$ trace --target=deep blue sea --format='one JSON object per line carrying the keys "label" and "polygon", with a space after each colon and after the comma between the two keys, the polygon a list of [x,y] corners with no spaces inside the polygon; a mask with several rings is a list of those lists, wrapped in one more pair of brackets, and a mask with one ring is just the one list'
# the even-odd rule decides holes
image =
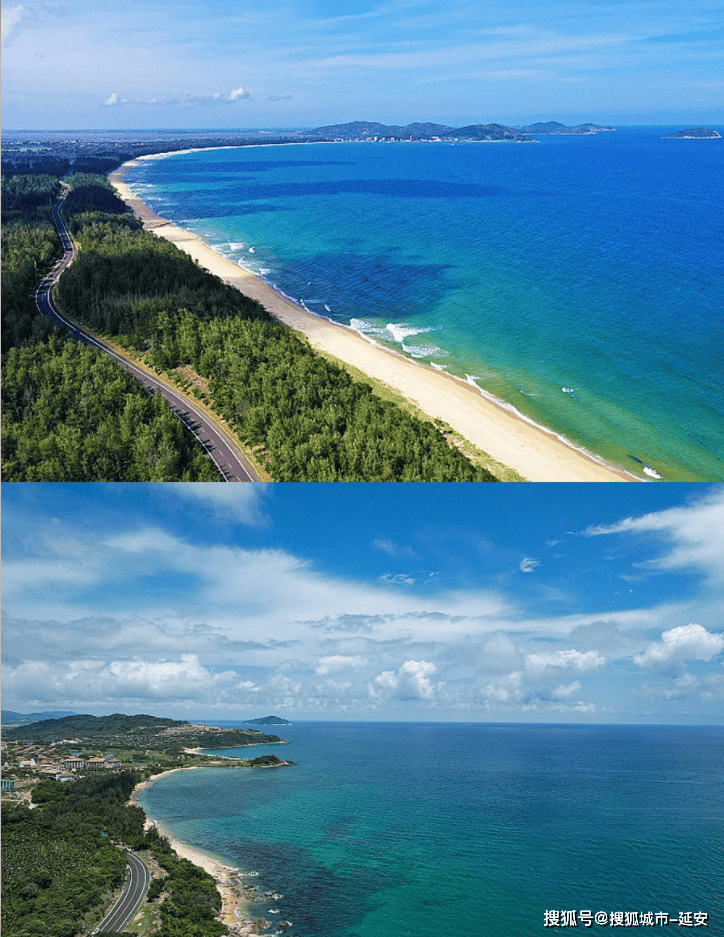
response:
{"label": "deep blue sea", "polygon": [[[141,805],[180,838],[226,859],[246,873],[259,872],[245,881],[284,895],[279,901],[260,900],[253,910],[275,922],[291,920],[293,937],[440,937],[451,933],[476,937],[527,937],[544,932],[545,911],[637,912],[667,913],[678,923],[679,912],[709,914],[708,934],[724,934],[724,727],[699,727],[461,724],[303,723],[276,728],[290,745],[265,749],[297,762],[297,767],[276,769],[213,769],[174,773],[144,792]],[[244,757],[262,752],[260,748],[233,750]],[[683,930],[677,923],[655,931]]]}
{"label": "deep blue sea", "polygon": [[313,312],[355,327],[365,336],[474,383],[542,425],[644,477],[689,480],[724,480],[723,439],[722,318],[724,291],[724,140],[663,140],[673,128],[626,128],[590,136],[545,136],[526,144],[317,144],[211,150],[146,161],[129,172],[127,181],[157,212],[190,229],[228,257],[253,270]]}

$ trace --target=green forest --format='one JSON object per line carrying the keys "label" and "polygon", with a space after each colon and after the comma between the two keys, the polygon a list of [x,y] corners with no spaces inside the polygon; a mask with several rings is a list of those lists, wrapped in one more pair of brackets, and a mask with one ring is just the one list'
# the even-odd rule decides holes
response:
{"label": "green forest", "polygon": [[[66,315],[119,344],[159,372],[164,372],[183,384],[177,369],[190,370],[203,388],[195,394],[227,421],[275,481],[495,481],[494,477],[451,446],[435,426],[378,397],[366,382],[354,380],[345,369],[319,356],[289,328],[273,319],[264,308],[210,274],[170,243],[143,230],[103,177],[80,174],[69,178],[73,190],[63,206],[68,225],[80,248],[78,257],[62,277],[54,295]],[[140,479],[167,480],[200,478],[204,468],[191,447],[186,452],[157,413],[143,415],[160,421],[124,454],[125,443],[97,452],[110,437],[127,439],[139,409],[126,410],[126,386],[116,386],[116,407],[94,401],[102,379],[88,376],[89,362],[67,363],[77,352],[61,353],[38,325],[12,307],[10,329],[22,346],[8,362],[10,380],[6,408],[10,424],[6,479]],[[39,444],[42,439],[57,439],[61,452],[50,462],[51,443],[40,456]],[[89,451],[72,456],[73,439],[87,436]],[[23,390],[24,375],[32,372],[38,377],[30,393]],[[18,198],[25,195],[17,176],[12,179]],[[71,414],[74,395],[83,416]],[[60,369],[52,360],[66,354]],[[38,453],[39,466],[32,463],[33,453]]]}
{"label": "green forest", "polygon": [[128,771],[109,776],[91,777],[65,783],[43,779],[32,789],[33,810],[22,804],[2,804],[3,845],[2,854],[2,925],[6,937],[71,937],[97,925],[110,906],[114,891],[122,885],[127,862],[120,845],[142,852],[145,857],[154,860],[166,874],[154,879],[147,900],[158,900],[159,936],[169,937],[219,937],[229,930],[215,918],[222,902],[212,876],[186,860],[180,860],[154,827],[144,832],[145,813],[140,807],[126,803],[141,775]]}
{"label": "green forest", "polygon": [[[143,386],[101,352],[73,340],[63,328],[37,313],[33,296],[36,285],[63,253],[49,212],[61,189],[58,178],[47,174],[2,176],[2,216],[3,460],[3,481],[219,481],[221,477],[200,444],[184,427],[162,397],[150,397]],[[79,176],[79,206],[85,210],[89,200],[86,176]],[[114,199],[116,213],[126,208],[105,185],[91,187],[105,192],[99,199]],[[65,202],[77,197],[74,190]]]}

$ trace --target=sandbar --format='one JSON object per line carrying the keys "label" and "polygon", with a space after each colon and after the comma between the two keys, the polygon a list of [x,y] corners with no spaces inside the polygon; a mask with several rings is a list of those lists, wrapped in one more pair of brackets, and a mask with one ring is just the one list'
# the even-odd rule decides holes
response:
{"label": "sandbar", "polygon": [[351,328],[314,315],[285,296],[260,277],[220,254],[194,234],[157,215],[147,204],[135,196],[124,180],[126,172],[141,161],[175,154],[165,153],[131,159],[109,175],[109,180],[146,229],[168,240],[187,253],[202,267],[263,305],[270,314],[304,336],[312,347],[329,354],[396,390],[431,418],[443,420],[466,439],[497,461],[513,469],[526,480],[538,482],[557,482],[642,481],[636,475],[572,445],[560,436],[534,423],[463,380],[420,363],[370,341]]}

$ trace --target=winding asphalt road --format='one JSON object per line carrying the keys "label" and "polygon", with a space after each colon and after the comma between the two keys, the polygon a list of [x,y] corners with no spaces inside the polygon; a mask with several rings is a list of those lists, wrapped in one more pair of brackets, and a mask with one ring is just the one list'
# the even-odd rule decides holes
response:
{"label": "winding asphalt road", "polygon": [[118,354],[105,344],[65,317],[58,309],[53,300],[52,292],[62,273],[73,261],[77,254],[77,247],[61,215],[62,205],[70,190],[64,183],[64,188],[52,210],[52,216],[63,247],[63,256],[39,284],[35,293],[35,304],[39,313],[66,327],[75,338],[106,353],[146,386],[149,392],[162,394],[176,414],[201,443],[225,480],[229,482],[256,482],[261,480],[252,466],[225,430],[213,421],[182,392],[172,388],[142,368]]}
{"label": "winding asphalt road", "polygon": [[151,880],[150,871],[145,863],[131,851],[127,849],[126,854],[129,865],[123,889],[120,896],[109,913],[97,927],[95,933],[101,931],[118,933],[123,931],[132,920],[145,899]]}

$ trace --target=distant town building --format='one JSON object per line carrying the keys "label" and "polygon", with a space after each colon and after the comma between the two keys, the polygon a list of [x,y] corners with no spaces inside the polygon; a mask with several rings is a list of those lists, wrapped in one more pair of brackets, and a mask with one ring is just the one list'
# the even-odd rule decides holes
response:
{"label": "distant town building", "polygon": [[15,789],[15,778],[2,778],[0,781],[1,790],[4,792],[13,792]]}
{"label": "distant town building", "polygon": [[66,759],[63,763],[64,767],[69,770],[82,770],[85,764],[84,759],[73,757]]}
{"label": "distant town building", "polygon": [[85,770],[89,771],[100,770],[104,769],[106,767],[106,763],[104,759],[96,757],[85,760]]}

